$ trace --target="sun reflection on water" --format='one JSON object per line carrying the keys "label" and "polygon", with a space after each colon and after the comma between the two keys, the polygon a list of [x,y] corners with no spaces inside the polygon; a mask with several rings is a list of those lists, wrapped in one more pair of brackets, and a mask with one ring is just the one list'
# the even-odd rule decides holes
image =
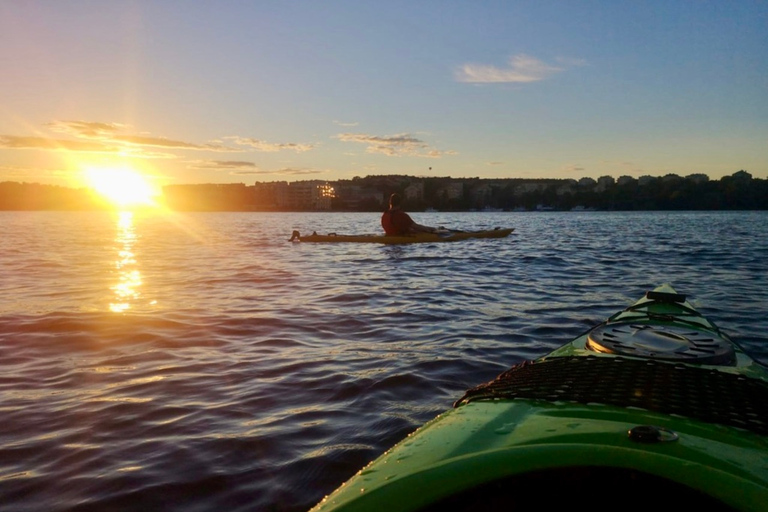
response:
{"label": "sun reflection on water", "polygon": [[137,267],[137,262],[133,251],[137,238],[134,225],[133,212],[124,211],[119,213],[117,228],[118,228],[116,240],[119,248],[116,266],[118,277],[118,283],[109,288],[114,292],[114,300],[109,306],[111,311],[121,313],[130,309],[132,301],[137,300],[140,296],[139,288],[142,284],[141,274]]}

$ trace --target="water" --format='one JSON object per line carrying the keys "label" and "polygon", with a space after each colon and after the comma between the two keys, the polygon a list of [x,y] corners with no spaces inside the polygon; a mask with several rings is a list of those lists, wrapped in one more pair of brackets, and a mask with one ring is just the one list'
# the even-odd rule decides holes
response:
{"label": "water", "polygon": [[671,283],[753,355],[768,362],[768,214],[764,212],[696,213],[428,213],[414,215],[420,223],[470,229],[507,225],[517,229],[511,238],[430,245],[300,244],[287,242],[292,230],[349,233],[378,232],[376,214],[317,214],[216,213],[173,215],[37,212],[0,212],[0,504],[15,511],[126,510],[224,510],[305,511],[381,452],[445,409],[469,387],[490,379],[514,363],[546,354],[663,282]]}

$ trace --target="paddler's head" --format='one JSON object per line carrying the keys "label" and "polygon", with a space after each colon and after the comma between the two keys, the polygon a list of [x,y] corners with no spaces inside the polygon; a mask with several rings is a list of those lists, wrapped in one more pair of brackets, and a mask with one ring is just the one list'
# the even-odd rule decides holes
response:
{"label": "paddler's head", "polygon": [[390,209],[395,208],[400,208],[402,200],[401,196],[397,193],[393,193],[390,197],[389,202]]}

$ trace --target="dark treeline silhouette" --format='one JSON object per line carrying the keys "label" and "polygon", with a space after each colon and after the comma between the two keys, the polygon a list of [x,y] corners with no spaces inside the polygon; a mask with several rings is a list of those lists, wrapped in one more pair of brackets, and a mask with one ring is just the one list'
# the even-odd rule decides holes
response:
{"label": "dark treeline silhouette", "polygon": [[102,200],[89,189],[75,189],[66,187],[33,183],[0,182],[0,210],[95,210],[109,208],[109,204]]}
{"label": "dark treeline silhouette", "polygon": [[[403,175],[381,175],[326,182],[277,182],[281,187],[258,183],[252,187],[241,184],[212,184],[172,186],[165,191],[168,205],[176,209],[207,211],[312,210],[320,203],[280,202],[277,197],[296,187],[296,192],[312,190],[305,185],[312,183],[332,186],[334,195],[322,208],[337,211],[380,211],[393,191],[407,196],[407,209],[414,210],[432,208],[442,211],[462,211],[486,209],[516,210],[561,210],[586,209],[620,211],[666,210],[768,210],[768,180],[754,178],[746,171],[742,170],[718,180],[709,180],[706,175],[698,174],[682,177],[672,174],[661,177],[644,176],[638,179],[624,176],[616,180],[611,177],[572,179],[492,179],[436,177],[419,177]],[[3,181],[0,185],[0,210],[89,210],[109,208],[108,204],[88,189],[74,189],[57,186]]]}
{"label": "dark treeline silhouette", "polygon": [[[538,209],[557,210],[587,209],[621,211],[666,210],[768,210],[768,180],[754,178],[747,172],[742,170],[718,180],[711,180],[700,174],[683,177],[671,174],[663,177],[645,177],[638,179],[625,176],[616,180],[607,176],[596,180],[585,178],[578,180],[528,180],[518,179],[496,180],[453,180],[449,178],[424,178],[423,200],[414,197],[408,201],[410,209],[433,208],[443,211],[491,208],[506,210],[534,210]],[[382,190],[405,193],[415,179],[391,183],[389,188],[383,185],[388,181],[387,177],[379,177],[376,186]],[[462,193],[453,195],[446,193],[451,182],[463,181]]]}

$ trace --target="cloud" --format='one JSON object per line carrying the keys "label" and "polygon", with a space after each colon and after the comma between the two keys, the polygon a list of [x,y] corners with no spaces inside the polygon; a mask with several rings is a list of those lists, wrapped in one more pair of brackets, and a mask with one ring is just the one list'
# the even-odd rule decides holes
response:
{"label": "cloud", "polygon": [[121,155],[129,156],[134,158],[157,159],[175,159],[179,158],[178,155],[170,152],[162,152],[148,151],[143,148],[132,148],[128,147],[121,151]]}
{"label": "cloud", "polygon": [[217,151],[237,151],[232,148],[227,148],[220,144],[197,144],[169,139],[161,137],[154,137],[143,135],[123,135],[119,133],[131,127],[124,124],[114,123],[58,120],[45,124],[54,132],[68,134],[81,139],[98,140],[104,142],[135,146],[156,147],[175,149],[206,150]]}
{"label": "cloud", "polygon": [[107,139],[119,131],[125,129],[127,125],[116,123],[90,122],[82,121],[62,121],[59,120],[44,124],[55,132],[68,134],[79,138],[96,139]]}
{"label": "cloud", "polygon": [[255,170],[234,170],[229,173],[232,175],[264,175],[273,174],[273,172],[269,171],[258,170],[254,169]]}
{"label": "cloud", "polygon": [[271,170],[263,170],[259,169],[247,170],[233,170],[230,174],[239,175],[290,175],[294,176],[309,175],[322,174],[324,171],[314,169],[298,168],[281,168],[283,169]]}
{"label": "cloud", "polygon": [[189,163],[189,168],[201,170],[216,171],[226,171],[234,175],[303,175],[320,174],[324,172],[319,170],[302,168],[285,168],[274,170],[270,170],[260,169],[256,164],[246,161],[229,161],[207,160],[194,161]]}
{"label": "cloud", "polygon": [[172,149],[197,150],[228,152],[235,152],[239,150],[218,144],[196,144],[163,138],[134,135],[113,135],[110,140],[117,143],[145,147],[158,147]]}
{"label": "cloud", "polygon": [[299,168],[300,169],[292,168],[284,168],[273,172],[276,174],[301,175],[308,175],[321,174],[325,171],[313,169]]}
{"label": "cloud", "polygon": [[42,137],[24,136],[0,135],[0,148],[13,149],[35,149],[55,151],[98,152],[107,153],[118,153],[122,148],[100,142],[55,139]]}
{"label": "cloud", "polygon": [[248,146],[262,152],[276,152],[284,150],[292,150],[299,153],[312,150],[316,146],[309,144],[287,143],[270,143],[262,140],[242,137],[233,136],[225,138],[234,141],[236,144],[241,145]]}
{"label": "cloud", "polygon": [[258,169],[255,163],[244,161],[229,161],[207,160],[190,162],[189,167],[194,169],[215,170],[248,170],[252,172],[258,170]]}
{"label": "cloud", "polygon": [[508,68],[499,68],[491,65],[473,64],[464,64],[455,72],[456,81],[470,83],[528,83],[542,80],[564,70],[564,68],[550,65],[538,59],[522,54],[518,54],[509,59]]}
{"label": "cloud", "polygon": [[347,127],[352,127],[357,126],[360,124],[357,122],[349,122],[347,123],[339,121],[334,120],[333,123],[337,125]]}
{"label": "cloud", "polygon": [[447,154],[456,154],[452,151],[442,151],[433,149],[425,142],[406,133],[389,136],[379,136],[355,133],[343,133],[336,136],[336,138],[344,142],[350,142],[363,144],[367,145],[366,152],[391,156],[416,156],[432,158],[438,158]]}
{"label": "cloud", "polygon": [[439,158],[445,155],[453,156],[459,154],[459,152],[452,150],[444,150],[446,151],[438,150],[434,150],[434,149],[429,151],[425,154],[419,156],[423,156],[431,158]]}
{"label": "cloud", "polygon": [[238,152],[242,150],[225,146],[219,143],[199,144],[146,135],[120,134],[130,126],[118,123],[58,120],[45,124],[52,132],[71,136],[75,140],[36,136],[0,135],[0,148],[15,149],[35,149],[56,151],[119,153],[141,158],[176,158],[176,156],[168,153],[145,151],[145,148],[159,148],[171,150],[186,150],[228,152]]}

